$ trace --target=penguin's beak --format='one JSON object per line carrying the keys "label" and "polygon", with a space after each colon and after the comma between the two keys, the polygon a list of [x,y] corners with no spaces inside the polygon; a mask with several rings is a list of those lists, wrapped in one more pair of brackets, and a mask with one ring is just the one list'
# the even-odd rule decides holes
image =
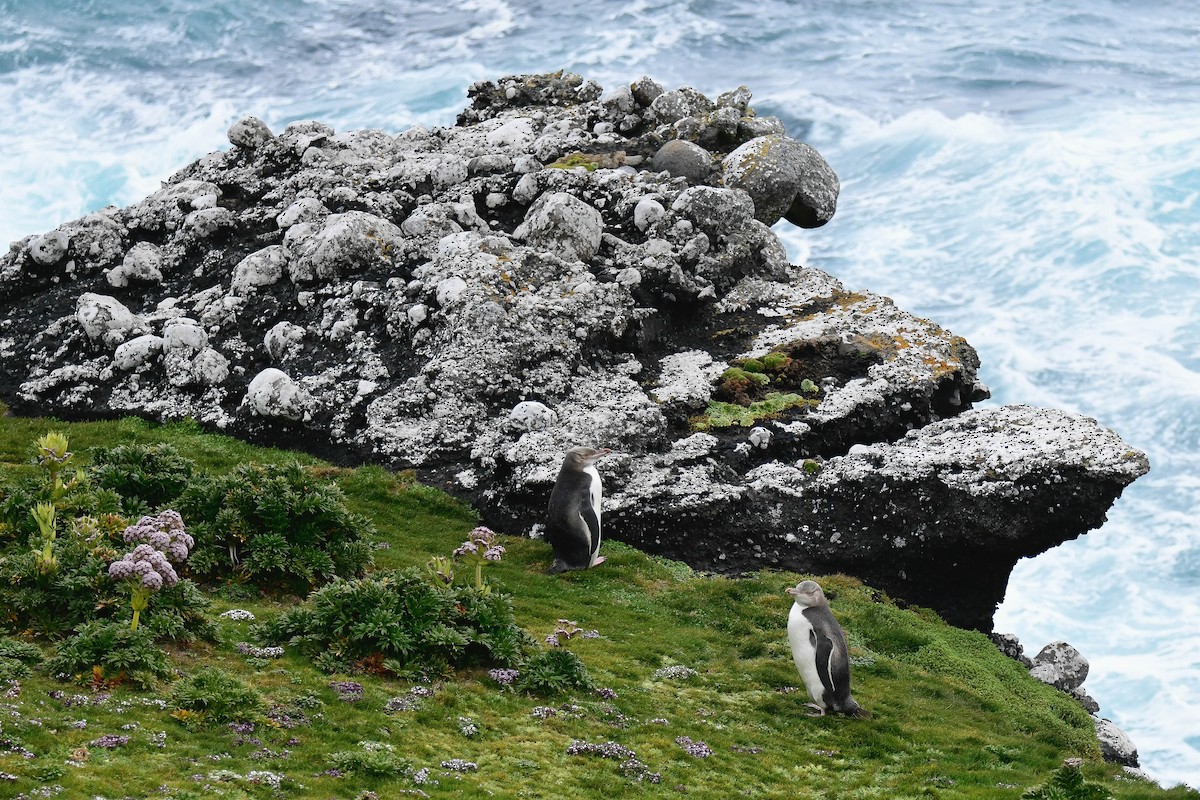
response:
{"label": "penguin's beak", "polygon": [[785,593],[793,597],[797,597],[799,593],[795,587],[789,587],[785,589]]}

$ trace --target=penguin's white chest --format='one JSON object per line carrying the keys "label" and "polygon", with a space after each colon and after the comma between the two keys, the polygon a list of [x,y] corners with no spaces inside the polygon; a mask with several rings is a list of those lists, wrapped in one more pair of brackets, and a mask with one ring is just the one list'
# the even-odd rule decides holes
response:
{"label": "penguin's white chest", "polygon": [[597,525],[595,540],[589,542],[591,551],[594,555],[600,547],[601,517],[602,483],[598,470],[595,466],[589,466],[583,470],[590,478],[590,496],[592,508],[595,514]]}
{"label": "penguin's white chest", "polygon": [[825,705],[823,699],[824,690],[816,664],[817,653],[814,644],[813,627],[803,612],[803,607],[793,602],[789,614],[787,629],[789,643],[795,664],[813,701],[822,707]]}

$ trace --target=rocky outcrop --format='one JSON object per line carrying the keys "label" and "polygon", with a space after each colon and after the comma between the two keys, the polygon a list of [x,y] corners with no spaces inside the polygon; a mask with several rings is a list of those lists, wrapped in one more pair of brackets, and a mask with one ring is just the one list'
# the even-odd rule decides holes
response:
{"label": "rocky outcrop", "polygon": [[1013,563],[1099,525],[1115,496],[1147,468],[1145,457],[1087,417],[1024,406],[972,409],[989,394],[977,377],[977,354],[963,338],[816,269],[792,264],[768,225],[782,218],[804,227],[823,224],[836,212],[838,177],[812,147],[788,138],[780,120],[755,114],[744,86],[711,99],[689,87],[669,90],[646,78],[608,92],[576,75],[555,73],[478,83],[454,127],[338,133],[319,122],[294,123],[278,134],[251,117],[230,129],[231,150],[202,157],[134,207],[110,208],[17,243],[0,260],[0,396],[15,412],[77,418],[134,414],[162,420],[185,417],[254,441],[309,448],[340,462],[370,461],[406,469],[474,503],[491,527],[536,533],[563,451],[573,444],[606,445],[606,535],[713,570],[732,573],[764,567],[856,574],[899,598],[933,607],[957,624],[987,630]]}
{"label": "rocky outcrop", "polygon": [[1023,647],[1014,634],[992,633],[991,637],[1001,652],[1019,662],[1029,670],[1032,677],[1067,694],[1077,701],[1092,717],[1103,758],[1107,761],[1120,764],[1137,777],[1149,779],[1139,768],[1139,758],[1137,748],[1128,735],[1109,719],[1099,716],[1100,704],[1087,693],[1082,685],[1088,675],[1090,666],[1084,655],[1067,642],[1056,641],[1044,646],[1032,660],[1024,656]]}

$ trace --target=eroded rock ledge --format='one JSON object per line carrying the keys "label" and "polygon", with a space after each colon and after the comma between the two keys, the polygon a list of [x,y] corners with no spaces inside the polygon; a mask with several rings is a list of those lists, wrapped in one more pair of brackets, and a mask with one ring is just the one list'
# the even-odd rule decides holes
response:
{"label": "eroded rock ledge", "polygon": [[1122,488],[1148,469],[1145,457],[1088,418],[1032,407],[970,408],[986,396],[975,351],[962,338],[813,268],[790,264],[770,225],[782,219],[808,228],[826,223],[836,210],[838,178],[814,149],[787,136],[780,120],[755,115],[745,86],[711,99],[687,86],[670,92],[646,77],[609,93],[573,74],[509,77],[471,87],[470,104],[454,127],[337,133],[319,122],[294,123],[278,135],[251,117],[230,129],[231,150],[200,158],[134,207],[107,209],[14,244],[0,260],[0,396],[17,413],[81,418],[133,414],[165,420],[187,417],[245,439],[311,449],[340,462],[374,462],[409,469],[474,503],[491,526],[517,534],[537,528],[563,450],[576,442],[606,446],[606,535],[709,569],[737,573],[766,566],[857,575],[899,598],[934,607],[956,624],[988,630],[1014,562],[1096,527]]}

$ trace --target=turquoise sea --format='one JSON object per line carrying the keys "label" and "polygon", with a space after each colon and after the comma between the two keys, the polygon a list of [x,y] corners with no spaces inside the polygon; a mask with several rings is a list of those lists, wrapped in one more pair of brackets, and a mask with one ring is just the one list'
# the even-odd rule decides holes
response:
{"label": "turquoise sea", "polygon": [[470,82],[517,72],[576,71],[611,88],[646,74],[670,88],[687,84],[713,95],[745,83],[759,112],[783,117],[791,134],[817,147],[843,180],[840,208],[831,224],[814,232],[778,227],[794,260],[834,273],[851,288],[870,288],[964,336],[979,350],[994,403],[1021,402],[1067,408],[1095,417],[1151,456],[1152,472],[1128,489],[1103,528],[1018,566],[996,628],[1018,634],[1030,653],[1058,638],[1077,646],[1092,662],[1086,688],[1139,746],[1144,768],[1160,782],[1200,784],[1200,125],[1200,6],[1192,0],[1038,0],[801,2],[797,0],[449,0],[436,4],[402,0],[0,0],[0,242],[44,231],[105,205],[133,203],[190,160],[225,146],[228,125],[251,113],[278,131],[291,121],[316,118],[340,130],[452,124]]}

